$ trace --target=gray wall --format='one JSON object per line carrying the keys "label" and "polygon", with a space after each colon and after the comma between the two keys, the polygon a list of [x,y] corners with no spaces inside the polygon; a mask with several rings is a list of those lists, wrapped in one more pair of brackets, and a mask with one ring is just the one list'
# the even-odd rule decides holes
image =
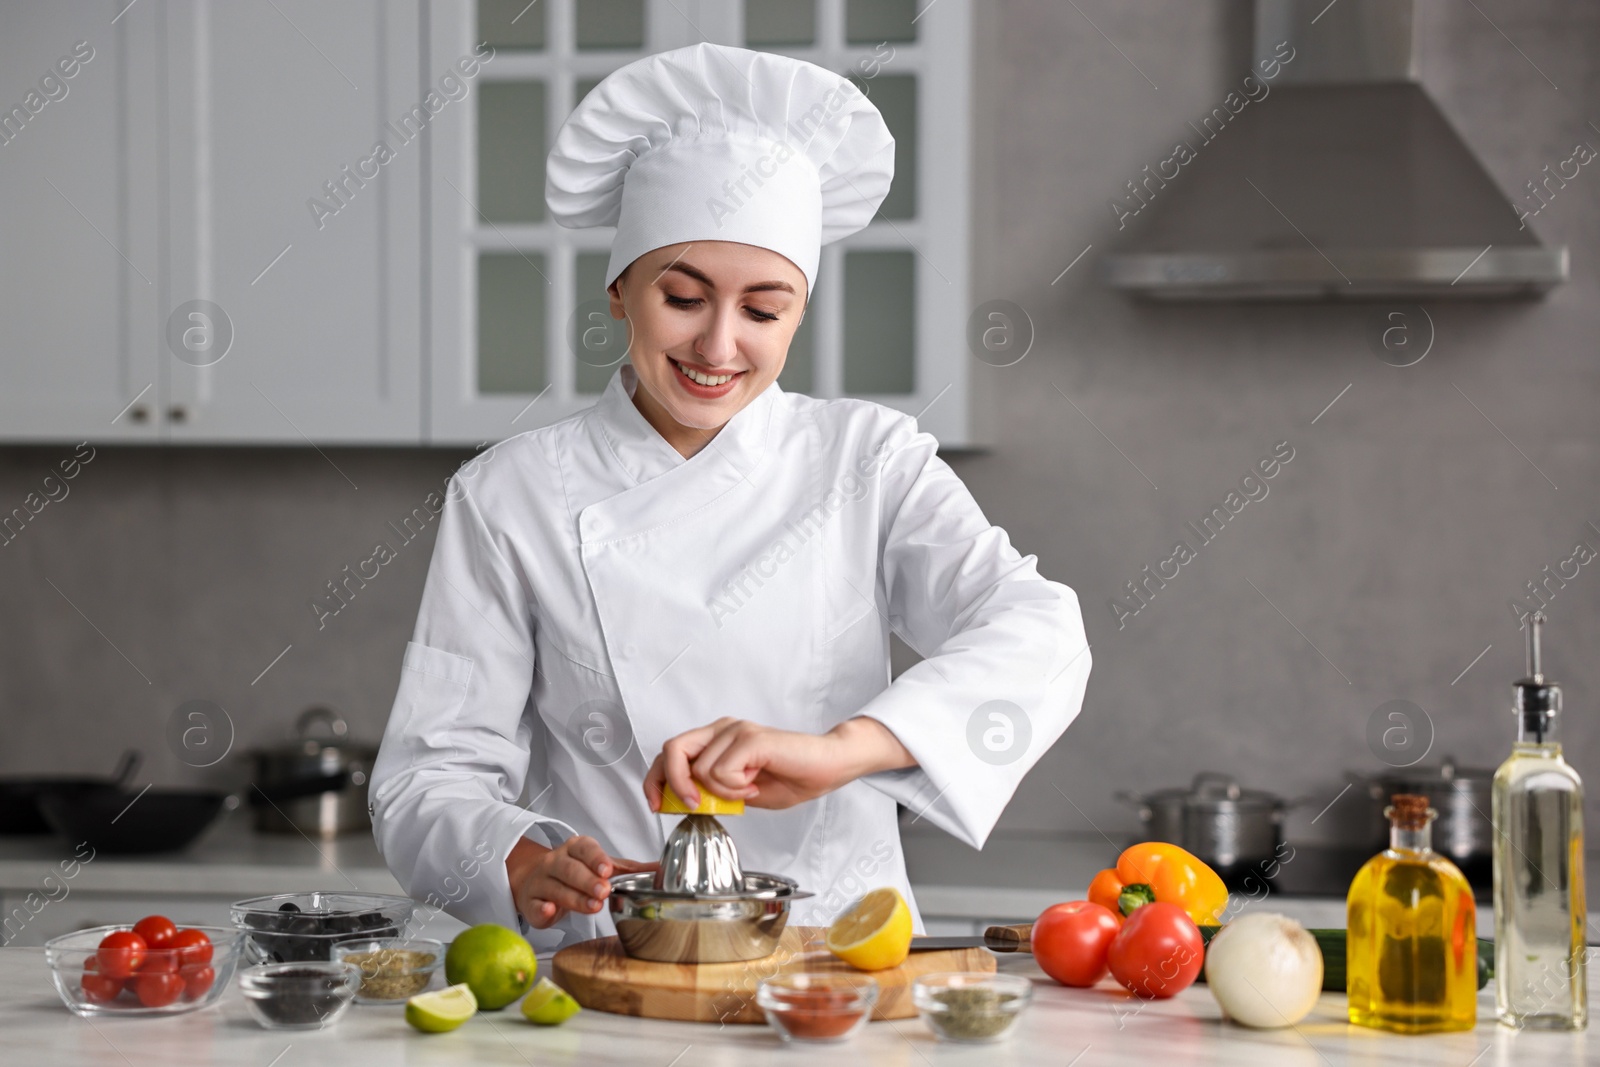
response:
{"label": "gray wall", "polygon": [[[1544,239],[1572,247],[1574,280],[1541,304],[1430,306],[1438,339],[1425,361],[1402,370],[1379,363],[1366,344],[1378,307],[1147,308],[1108,294],[1094,279],[1095,259],[1117,243],[1109,197],[1245,73],[1250,5],[1186,0],[1078,3],[1126,59],[1070,5],[1044,0],[976,5],[975,301],[1006,298],[1028,309],[1039,335],[1031,355],[1013,368],[974,367],[999,415],[991,452],[951,458],[990,516],[1083,599],[1095,664],[1084,715],[1027,780],[1001,826],[1014,831],[1122,833],[1133,826],[1111,791],[1177,785],[1199,769],[1231,770],[1251,785],[1317,798],[1292,824],[1299,837],[1322,837],[1338,825],[1339,805],[1314,828],[1309,819],[1338,793],[1343,769],[1382,767],[1365,740],[1369,717],[1387,700],[1406,699],[1426,710],[1436,733],[1432,752],[1493,766],[1510,744],[1509,682],[1521,673],[1520,633],[1506,602],[1585,536],[1598,547],[1600,462],[1595,418],[1600,312],[1592,252],[1600,245],[1600,169],[1590,166],[1534,223]],[[293,715],[310,702],[333,703],[365,738],[380,735],[431,551],[431,528],[320,630],[306,602],[345,566],[361,559],[468,455],[464,451],[327,450],[358,490],[311,450],[102,448],[71,486],[0,553],[0,594],[8,608],[0,652],[0,771],[108,769],[124,745],[145,748],[156,781],[200,780],[166,748],[164,724],[180,701],[204,697],[227,708],[239,748],[282,738]],[[1583,106],[1600,96],[1600,8],[1578,2],[1483,0],[1478,4],[1559,88],[1559,92],[1469,4],[1423,4],[1423,79],[1505,189],[1516,189],[1583,139],[1600,145]],[[1551,601],[1548,665],[1567,690],[1569,753],[1581,771],[1599,775],[1600,564],[1590,564]],[[1296,450],[1262,501],[1252,503],[1122,630],[1106,604],[1283,439]],[[0,449],[0,511],[20,501],[70,448]],[[1094,249],[1056,285],[1050,282],[1089,243]]]}

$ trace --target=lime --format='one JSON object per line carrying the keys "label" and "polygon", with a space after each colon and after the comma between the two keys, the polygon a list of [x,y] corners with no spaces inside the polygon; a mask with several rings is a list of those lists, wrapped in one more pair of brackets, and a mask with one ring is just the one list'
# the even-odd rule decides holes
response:
{"label": "lime", "polygon": [[530,944],[516,932],[495,924],[481,924],[468,929],[457,936],[447,950],[445,962],[446,981],[453,985],[464,983],[470,988],[482,1010],[499,1010],[522,996],[532,986],[537,967],[536,956]]}
{"label": "lime", "polygon": [[544,976],[522,1002],[521,1011],[525,1018],[540,1025],[560,1025],[582,1010],[574,998],[548,978]]}
{"label": "lime", "polygon": [[419,994],[406,1001],[405,1020],[417,1030],[430,1033],[441,1033],[456,1030],[476,1013],[478,1004],[470,988],[464,984],[456,984],[442,990]]}

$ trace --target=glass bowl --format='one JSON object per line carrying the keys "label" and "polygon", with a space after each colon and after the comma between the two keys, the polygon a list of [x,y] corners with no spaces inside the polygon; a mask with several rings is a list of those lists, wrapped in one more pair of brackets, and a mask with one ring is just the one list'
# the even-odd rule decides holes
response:
{"label": "glass bowl", "polygon": [[275,895],[244,900],[231,905],[231,917],[235,927],[246,934],[253,963],[325,962],[333,959],[333,945],[345,941],[403,937],[407,932],[415,906],[410,898],[391,895],[318,891]]}
{"label": "glass bowl", "polygon": [[332,961],[302,961],[251,966],[239,972],[239,984],[252,1016],[266,1029],[290,1030],[320,1029],[333,1024],[348,1008],[361,981],[361,970],[354,964]]}
{"label": "glass bowl", "polygon": [[213,943],[208,958],[203,950],[151,950],[137,973],[127,978],[101,976],[97,952],[100,941],[112,932],[132,930],[132,925],[109,925],[78,931],[51,939],[45,944],[45,955],[57,991],[68,1008],[77,1015],[170,1015],[194,1011],[216,1002],[231,980],[243,950],[243,937],[236,930],[211,926],[179,927],[203,931]]}
{"label": "glass bowl", "polygon": [[879,992],[877,981],[868,975],[823,972],[782,974],[762,981],[757,990],[757,1005],[762,1008],[769,1026],[786,1042],[835,1042],[847,1040],[860,1031],[871,1017]]}
{"label": "glass bowl", "polygon": [[922,1019],[940,1040],[964,1043],[983,1043],[1001,1040],[1008,1035],[1031,1000],[1032,984],[1028,979],[1015,975],[975,972],[946,972],[919,977],[912,982],[913,1001]]}
{"label": "glass bowl", "polygon": [[361,980],[355,998],[358,1003],[379,1004],[402,1002],[428,989],[443,966],[446,948],[440,941],[426,938],[379,938],[338,942],[334,947],[335,960],[354,964],[361,971]]}

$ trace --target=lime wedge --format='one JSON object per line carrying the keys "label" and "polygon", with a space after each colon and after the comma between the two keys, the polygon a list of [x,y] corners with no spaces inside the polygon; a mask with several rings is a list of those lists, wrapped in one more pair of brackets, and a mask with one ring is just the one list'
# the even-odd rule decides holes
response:
{"label": "lime wedge", "polygon": [[419,994],[406,1001],[405,1020],[420,1032],[441,1033],[455,1030],[475,1014],[478,1006],[476,999],[468,986],[464,982],[438,991]]}
{"label": "lime wedge", "polygon": [[581,1010],[575,999],[548,978],[544,976],[523,1001],[521,1009],[524,1017],[537,1024],[553,1026],[562,1024]]}

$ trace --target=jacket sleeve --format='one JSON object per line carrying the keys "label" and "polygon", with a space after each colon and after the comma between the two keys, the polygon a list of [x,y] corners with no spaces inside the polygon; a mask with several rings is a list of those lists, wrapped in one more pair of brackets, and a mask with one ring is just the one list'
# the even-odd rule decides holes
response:
{"label": "jacket sleeve", "polygon": [[528,588],[496,544],[460,472],[449,482],[413,638],[405,652],[397,694],[374,767],[369,795],[376,843],[388,866],[408,894],[472,924],[490,922],[525,931],[537,948],[554,948],[561,930],[531,931],[514,908],[504,860],[521,836],[553,848],[575,832],[566,824],[530,811],[518,803],[527,777],[534,732],[526,713],[535,665]]}
{"label": "jacket sleeve", "polygon": [[1091,662],[1077,596],[1071,588],[1039,576],[1034,555],[1020,556],[1003,529],[990,525],[960,478],[936,454],[936,440],[905,418],[891,435],[880,480],[881,587],[892,629],[923,658],[858,712],[886,725],[915,757],[918,767],[866,776],[863,780],[971,846],[980,849],[1025,774],[1055,742],[1081,709]]}

